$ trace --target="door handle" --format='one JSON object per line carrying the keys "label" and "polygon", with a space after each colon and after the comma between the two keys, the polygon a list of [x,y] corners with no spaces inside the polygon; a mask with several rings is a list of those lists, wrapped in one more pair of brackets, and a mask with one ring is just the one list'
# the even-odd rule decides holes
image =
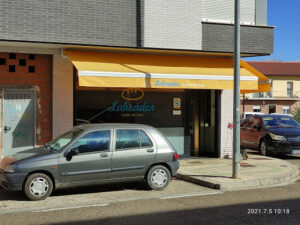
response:
{"label": "door handle", "polygon": [[5,134],[7,132],[12,128],[10,127],[5,126],[4,129]]}
{"label": "door handle", "polygon": [[100,153],[100,157],[108,157],[108,153]]}
{"label": "door handle", "polygon": [[147,149],[147,152],[152,153],[150,152],[154,152],[154,149]]}

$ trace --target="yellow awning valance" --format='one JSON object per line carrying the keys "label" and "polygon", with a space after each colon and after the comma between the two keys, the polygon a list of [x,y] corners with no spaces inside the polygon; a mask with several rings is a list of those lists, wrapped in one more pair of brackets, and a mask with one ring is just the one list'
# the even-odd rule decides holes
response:
{"label": "yellow awning valance", "polygon": [[257,71],[257,70],[247,63],[245,61],[241,60],[240,62],[241,66],[242,67],[246,69],[257,76],[258,78],[258,86],[257,90],[246,90],[241,89],[241,94],[253,93],[260,92],[267,92],[271,91],[271,85],[269,80],[268,77],[264,76],[261,72]]}
{"label": "yellow awning valance", "polygon": [[[65,50],[64,53],[72,62],[78,71],[79,87],[110,87],[121,88],[125,87],[138,88],[168,88],[191,89],[233,89],[233,59],[229,57],[216,57],[161,55],[130,53],[118,53],[96,52]],[[248,69],[241,66],[241,90],[254,91],[258,90],[258,83],[259,77]]]}

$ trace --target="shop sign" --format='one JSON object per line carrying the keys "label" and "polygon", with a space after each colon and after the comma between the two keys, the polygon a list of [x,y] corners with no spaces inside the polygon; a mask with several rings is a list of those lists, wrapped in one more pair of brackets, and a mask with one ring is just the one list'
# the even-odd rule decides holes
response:
{"label": "shop sign", "polygon": [[179,98],[173,98],[173,109],[181,109],[181,99]]}
{"label": "shop sign", "polygon": [[180,86],[180,83],[176,81],[170,82],[168,82],[164,80],[156,80],[155,84],[154,85],[154,86],[167,87],[176,87]]}
{"label": "shop sign", "polygon": [[130,101],[136,101],[141,99],[144,97],[144,93],[142,89],[136,88],[137,89],[133,89],[127,88],[129,89],[124,89],[121,94],[121,97],[125,100],[123,104],[118,101],[117,100],[112,103],[112,106],[110,110],[112,112],[151,112],[155,111],[155,105],[153,104],[148,104],[147,101],[144,101],[144,103],[138,104],[134,104],[127,102]]}
{"label": "shop sign", "polygon": [[110,111],[119,112],[151,112],[155,111],[155,106],[152,104],[148,104],[145,100],[143,104],[133,104],[129,103],[126,101],[122,104],[121,102],[121,105],[118,101],[114,101],[112,104],[112,109],[111,107]]}

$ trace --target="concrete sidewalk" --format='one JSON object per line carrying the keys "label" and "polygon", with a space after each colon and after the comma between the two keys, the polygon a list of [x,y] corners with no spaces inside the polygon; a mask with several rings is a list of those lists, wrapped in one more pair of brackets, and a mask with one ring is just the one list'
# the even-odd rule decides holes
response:
{"label": "concrete sidewalk", "polygon": [[232,159],[199,158],[186,159],[180,160],[180,168],[177,173],[176,178],[208,187],[227,191],[234,190],[248,189],[268,187],[276,185],[283,185],[291,183],[298,177],[298,168],[290,163],[283,160],[257,155],[249,155],[248,160],[242,160],[240,165],[240,179],[232,179]]}

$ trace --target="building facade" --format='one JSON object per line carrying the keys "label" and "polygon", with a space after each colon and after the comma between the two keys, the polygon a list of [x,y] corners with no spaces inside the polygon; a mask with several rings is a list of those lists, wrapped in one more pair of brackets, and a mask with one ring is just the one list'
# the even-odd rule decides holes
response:
{"label": "building facade", "polygon": [[[110,1],[88,0],[57,0],[53,1],[23,0],[12,1],[2,0],[0,11],[0,96],[1,156],[11,155],[27,148],[41,145],[71,128],[79,122],[92,118],[95,123],[114,122],[145,123],[159,128],[175,147],[180,155],[187,156],[211,155],[217,157],[232,156],[232,134],[228,124],[232,122],[233,74],[233,41],[234,21],[233,17],[234,1],[184,0],[117,0]],[[267,25],[267,0],[241,0],[241,56],[252,56],[267,55],[273,52],[273,27]],[[242,81],[241,88],[257,89],[257,78],[245,68],[241,68]]]}
{"label": "building facade", "polygon": [[241,101],[241,112],[261,112],[265,114],[277,113],[280,114],[293,114],[299,109],[300,105],[300,62],[247,62],[252,66],[261,72],[269,78],[271,82],[271,91],[269,92],[254,93],[245,95],[245,99]]}

